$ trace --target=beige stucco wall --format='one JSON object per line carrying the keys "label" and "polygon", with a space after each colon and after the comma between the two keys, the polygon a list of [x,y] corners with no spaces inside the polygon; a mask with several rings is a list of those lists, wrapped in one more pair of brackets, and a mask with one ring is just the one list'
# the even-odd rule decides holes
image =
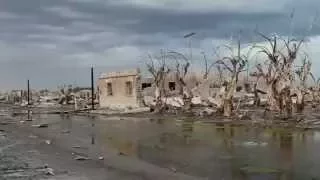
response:
{"label": "beige stucco wall", "polygon": [[[99,97],[100,107],[118,108],[133,107],[138,107],[140,106],[139,95],[139,89],[138,87],[140,86],[139,79],[140,77],[137,75],[132,75],[130,76],[116,76],[112,77],[100,78],[98,83],[99,87]],[[128,81],[132,82],[132,95],[127,95],[126,92],[126,82],[129,82]],[[107,85],[108,83],[112,83],[112,91],[113,95],[109,96],[107,93]]]}

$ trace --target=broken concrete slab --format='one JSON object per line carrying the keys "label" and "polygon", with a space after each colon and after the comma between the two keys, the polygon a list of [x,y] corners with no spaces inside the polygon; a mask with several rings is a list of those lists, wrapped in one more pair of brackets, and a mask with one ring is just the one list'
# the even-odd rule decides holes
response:
{"label": "broken concrete slab", "polygon": [[191,101],[192,104],[195,105],[201,105],[202,103],[201,97],[199,96],[195,97],[193,97]]}

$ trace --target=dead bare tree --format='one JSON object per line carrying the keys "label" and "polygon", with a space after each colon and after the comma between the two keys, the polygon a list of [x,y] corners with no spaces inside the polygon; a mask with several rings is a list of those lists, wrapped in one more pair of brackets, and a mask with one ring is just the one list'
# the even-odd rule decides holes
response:
{"label": "dead bare tree", "polygon": [[[293,27],[293,18],[295,13],[294,9],[290,16],[291,25],[290,30],[290,34],[287,39],[281,38],[275,35],[271,37],[267,37],[267,36],[261,33],[257,32],[271,47],[261,46],[256,46],[260,50],[259,52],[264,54],[267,58],[264,63],[265,67],[260,64],[257,65],[256,68],[258,72],[257,75],[263,77],[268,88],[268,102],[270,110],[278,111],[285,114],[286,119],[292,115],[292,99],[291,97],[292,93],[291,91],[294,78],[294,67],[293,67],[301,48],[305,41],[305,38],[312,29],[314,25],[318,18],[318,14],[313,18],[311,24],[307,29],[306,33],[301,39],[297,39],[292,37]],[[303,74],[309,74],[311,65],[306,60],[302,68],[298,72],[298,76],[301,82],[300,86],[305,86],[303,82],[307,76]],[[304,95],[299,94],[299,101],[303,100]],[[302,107],[298,107],[299,111],[304,109]],[[298,106],[303,106],[302,102],[297,102],[301,104]],[[303,87],[300,89],[304,89]]]}
{"label": "dead bare tree", "polygon": [[207,80],[210,73],[215,64],[215,62],[211,62],[211,64],[207,58],[206,54],[203,52],[202,52],[204,64],[204,70],[203,79],[206,80]]}
{"label": "dead bare tree", "polygon": [[218,64],[215,66],[218,74],[218,83],[219,87],[221,87],[223,82],[224,82],[225,79],[223,75],[223,69],[222,65]]}
{"label": "dead bare tree", "polygon": [[320,93],[319,95],[320,89],[320,78],[316,79],[315,78],[313,75],[312,78],[314,82],[314,86],[312,86],[310,90],[311,90],[312,96],[312,102],[315,104],[313,105],[318,104],[319,104],[320,100]]}
{"label": "dead bare tree", "polygon": [[191,109],[191,101],[193,97],[193,94],[191,90],[187,85],[186,80],[186,78],[190,69],[191,64],[189,59],[184,55],[181,53],[174,51],[169,51],[168,53],[169,57],[173,58],[175,61],[174,65],[174,69],[175,77],[177,81],[179,89],[179,95],[183,97],[182,98],[184,103],[184,110],[188,110],[187,111]]}
{"label": "dead bare tree", "polygon": [[72,85],[67,85],[69,86],[64,85],[60,87],[58,87],[59,89],[59,98],[58,103],[61,104],[68,104],[72,99],[74,95],[72,92]]}
{"label": "dead bare tree", "polygon": [[155,101],[156,99],[155,106],[155,112],[159,113],[163,111],[165,107],[165,102],[164,104],[163,99],[165,92],[164,81],[170,70],[167,65],[166,62],[166,56],[163,51],[162,53],[161,51],[161,56],[159,57],[153,57],[150,55],[148,55],[149,61],[146,63],[147,69],[152,76],[153,77],[153,81],[155,88]]}
{"label": "dead bare tree", "polygon": [[[257,72],[257,76],[263,77],[263,78],[268,89],[267,91],[268,97],[268,103],[270,110],[279,111],[286,114],[285,117],[290,117],[292,113],[292,102],[290,89],[291,89],[294,77],[293,70],[293,66],[299,52],[300,48],[304,41],[303,39],[299,40],[293,39],[289,39],[285,40],[275,35],[272,37],[268,37],[263,34],[258,32],[261,37],[269,43],[270,47],[262,46],[255,45],[254,47],[258,49],[258,53],[264,54],[267,58],[264,62],[265,67],[260,63],[256,65]],[[281,41],[284,45],[282,46],[280,45]]]}
{"label": "dead bare tree", "polygon": [[259,96],[258,88],[257,88],[259,80],[261,79],[259,78],[262,78],[261,74],[256,73],[258,72],[252,72],[254,73],[250,73],[250,77],[251,76],[255,78],[253,85],[254,102],[253,104],[256,106],[259,106],[261,101],[260,97]]}
{"label": "dead bare tree", "polygon": [[226,46],[230,51],[231,52],[229,56],[226,56],[216,61],[217,64],[223,66],[223,67],[227,72],[230,76],[229,75],[230,78],[225,81],[224,87],[223,102],[222,101],[223,106],[220,108],[224,108],[220,111],[223,111],[223,115],[227,117],[231,116],[232,115],[233,105],[233,97],[236,90],[237,85],[239,76],[240,73],[243,72],[248,62],[248,55],[243,55],[241,52],[241,47],[240,40],[239,38],[237,45],[236,54],[234,54],[233,49],[232,47]]}
{"label": "dead bare tree", "polygon": [[311,71],[311,67],[312,63],[311,62],[306,55],[302,60],[302,64],[295,72],[298,78],[299,82],[299,83],[298,87],[295,88],[295,92],[297,100],[296,101],[296,110],[299,114],[300,113],[304,110],[304,103],[305,95],[308,94],[308,89],[307,85],[308,77],[310,76],[314,79],[312,74]]}

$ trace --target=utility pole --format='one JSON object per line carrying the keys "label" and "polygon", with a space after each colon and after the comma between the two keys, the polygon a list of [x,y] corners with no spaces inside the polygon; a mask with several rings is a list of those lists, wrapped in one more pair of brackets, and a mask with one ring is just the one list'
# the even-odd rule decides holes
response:
{"label": "utility pole", "polygon": [[28,78],[27,83],[27,104],[29,107],[30,103],[30,83]]}
{"label": "utility pole", "polygon": [[91,144],[94,145],[95,143],[95,129],[94,131],[95,127],[95,118],[96,117],[92,116],[91,117],[92,125],[91,123],[92,129]]}
{"label": "utility pole", "polygon": [[188,34],[187,34],[182,37],[186,39],[187,37],[188,39],[188,46],[190,53],[189,51],[190,55],[190,61],[192,61],[192,50],[191,41],[191,37],[195,35],[197,33],[193,32]]}
{"label": "utility pole", "polygon": [[249,66],[250,68],[249,64],[249,60],[247,63],[247,67],[246,72],[247,70],[247,75],[246,80],[248,84],[249,82]]}
{"label": "utility pole", "polygon": [[91,93],[92,99],[91,97],[92,102],[91,100],[92,107],[92,110],[94,110],[94,76],[93,65],[91,68]]}
{"label": "utility pole", "polygon": [[30,106],[30,82],[28,78],[27,83],[27,112],[28,114],[27,121],[32,121],[31,113]]}
{"label": "utility pole", "polygon": [[24,103],[23,102],[24,96],[24,91],[22,90],[20,90],[20,98],[21,96],[20,100],[20,104]]}

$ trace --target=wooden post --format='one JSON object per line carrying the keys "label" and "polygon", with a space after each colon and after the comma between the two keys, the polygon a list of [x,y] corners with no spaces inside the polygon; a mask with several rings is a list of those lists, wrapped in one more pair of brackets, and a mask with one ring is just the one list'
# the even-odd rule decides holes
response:
{"label": "wooden post", "polygon": [[30,82],[31,81],[27,80],[27,112],[28,114],[27,121],[32,121],[31,111],[30,106]]}
{"label": "wooden post", "polygon": [[94,110],[94,76],[93,65],[91,68],[91,94],[92,98],[91,96],[92,100],[91,102],[92,106],[92,110]]}
{"label": "wooden post", "polygon": [[28,79],[27,81],[27,104],[29,107],[30,103],[30,83]]}
{"label": "wooden post", "polygon": [[18,100],[20,100],[20,104],[24,103],[23,102],[24,96],[23,90],[20,91],[21,98]]}

